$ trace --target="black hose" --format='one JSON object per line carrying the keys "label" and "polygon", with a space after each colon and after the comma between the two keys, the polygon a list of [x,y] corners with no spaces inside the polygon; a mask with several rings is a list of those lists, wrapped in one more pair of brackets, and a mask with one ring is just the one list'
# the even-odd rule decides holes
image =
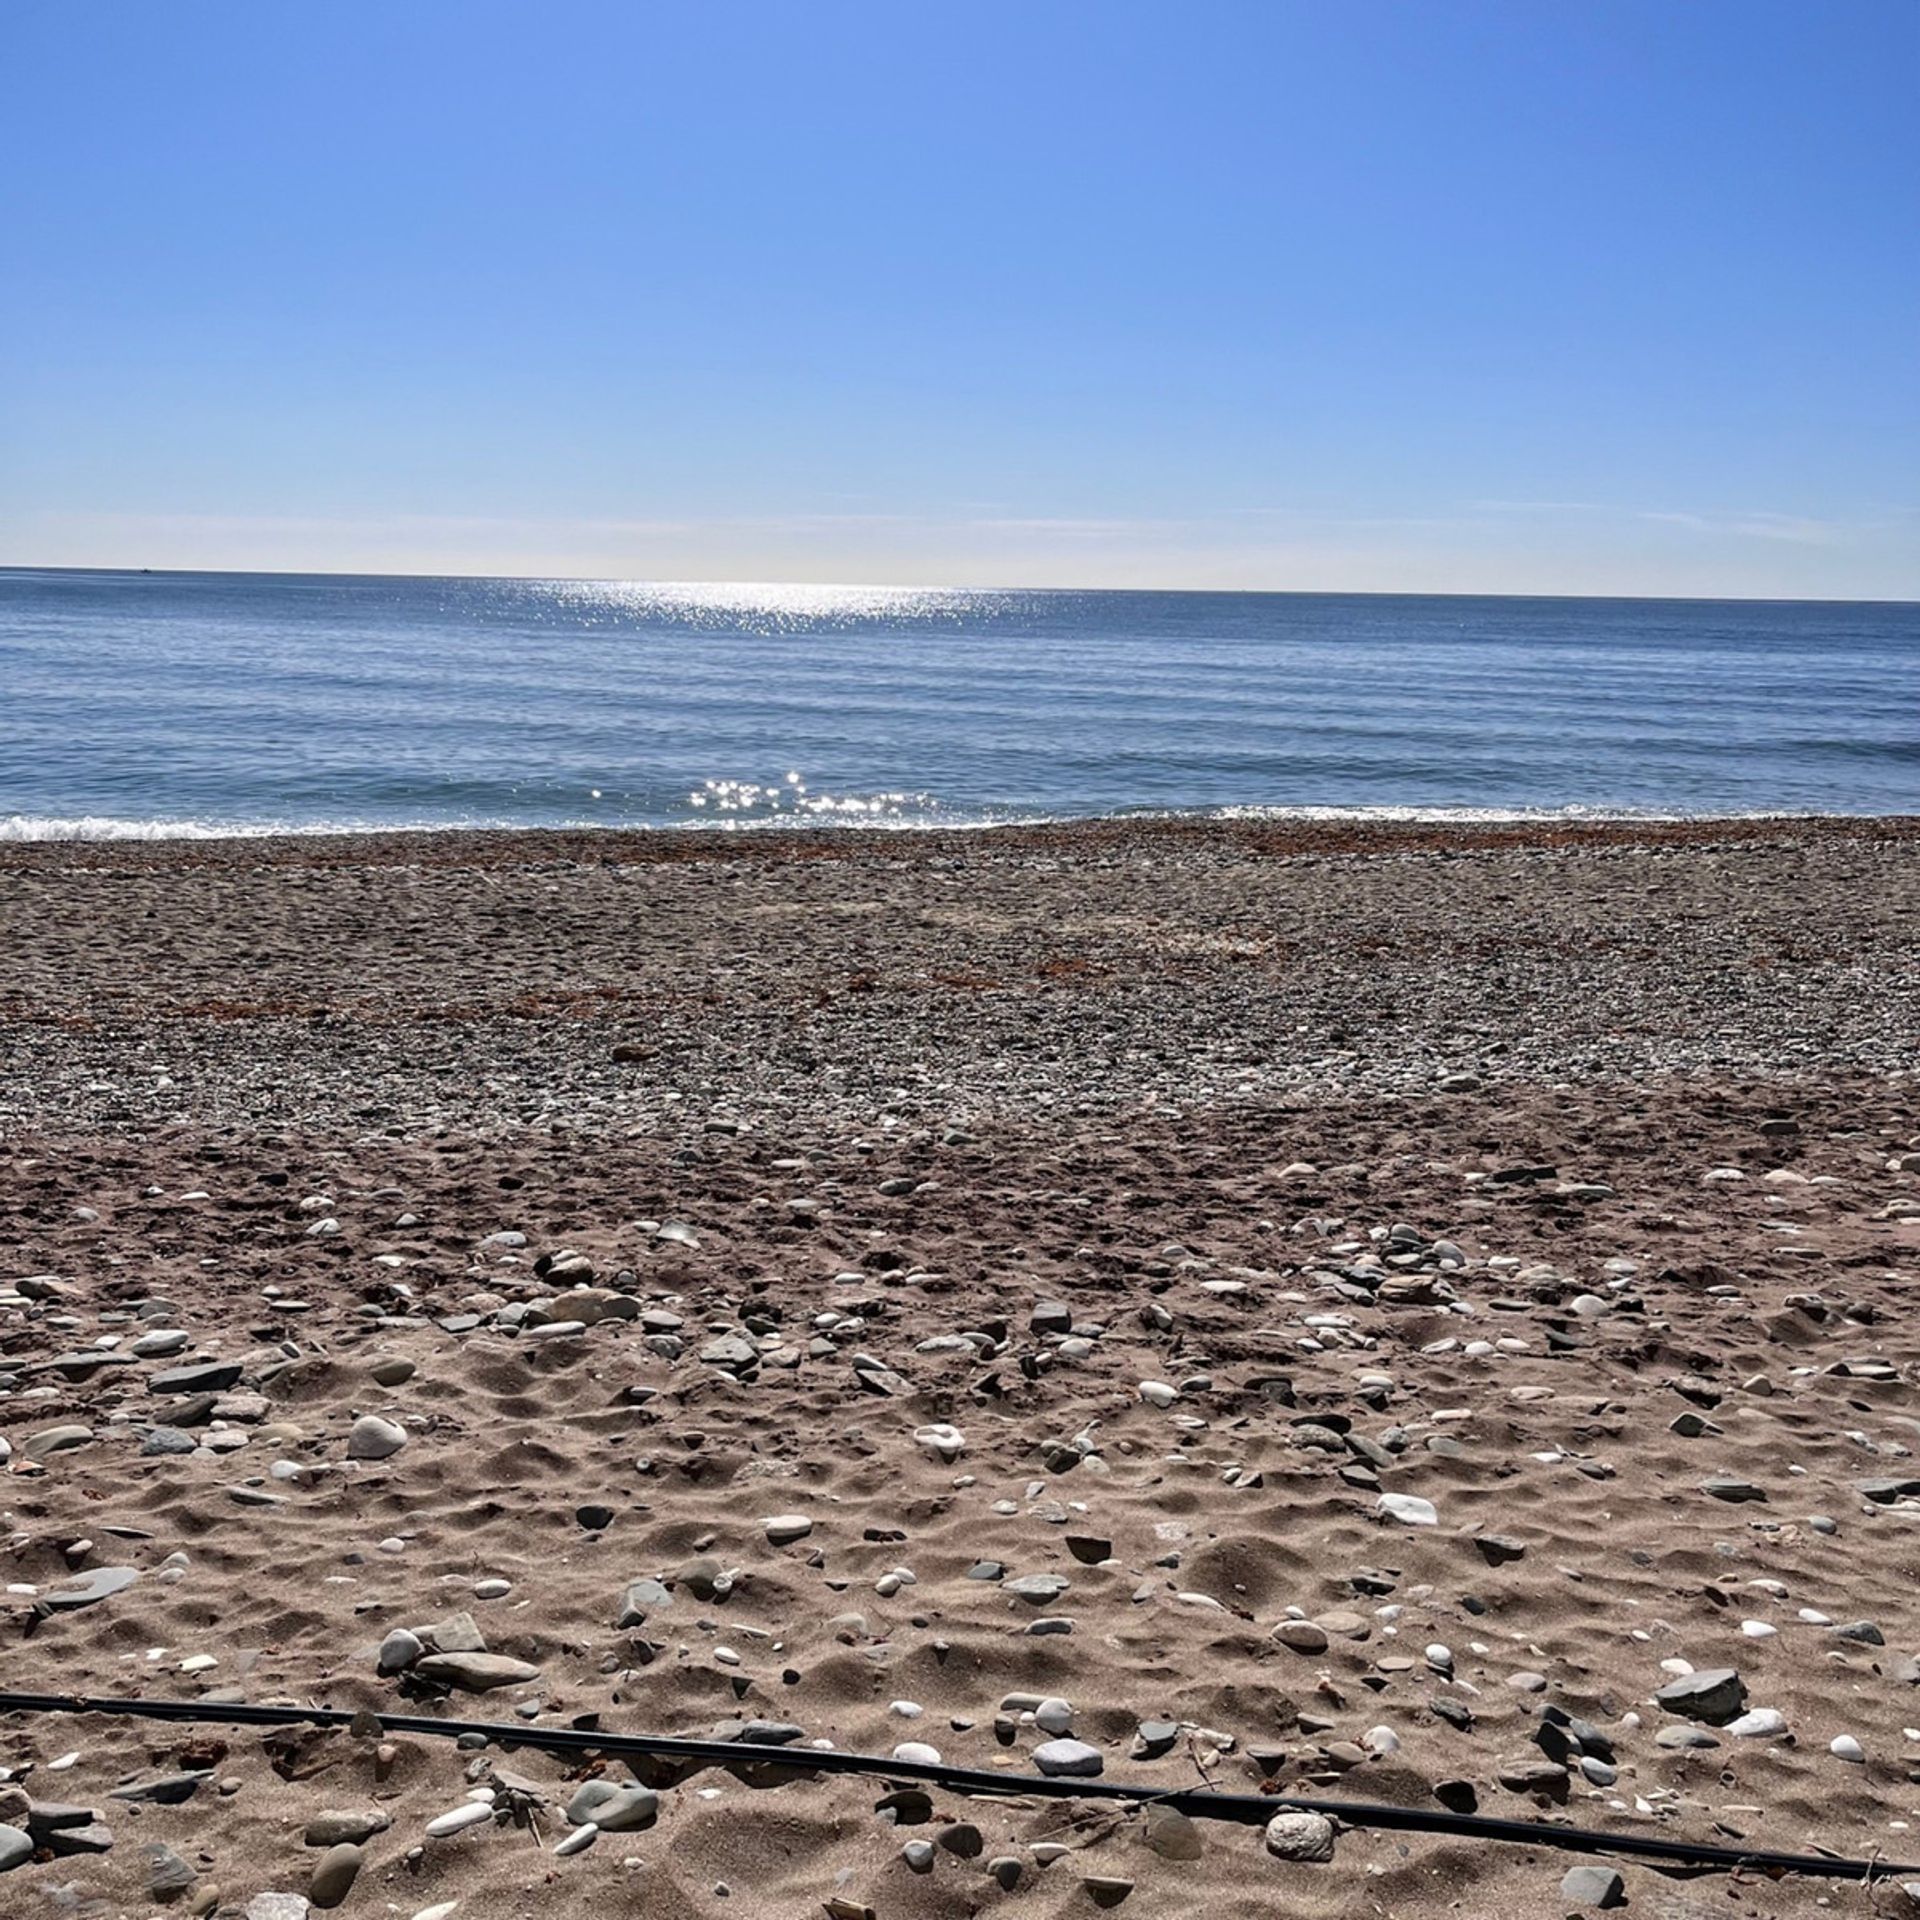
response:
{"label": "black hose", "polygon": [[[556,1753],[683,1760],[732,1767],[748,1764],[791,1768],[794,1772],[872,1775],[939,1786],[962,1794],[1109,1800],[1162,1805],[1193,1817],[1263,1825],[1280,1811],[1309,1811],[1354,1827],[1441,1835],[1646,1859],[1679,1867],[1743,1869],[1857,1880],[1920,1874],[1920,1868],[1818,1855],[1800,1855],[1599,1831],[1537,1821],[1504,1819],[1377,1804],[1154,1787],[1092,1779],[1010,1774],[832,1750],[796,1749],[765,1743],[464,1721],[379,1713],[382,1731],[444,1737],[478,1733],[502,1748],[525,1747]],[[119,1714],[173,1722],[268,1727],[307,1725],[344,1728],[361,1716],[345,1710],[193,1701],[126,1699],[0,1691],[0,1712]]]}

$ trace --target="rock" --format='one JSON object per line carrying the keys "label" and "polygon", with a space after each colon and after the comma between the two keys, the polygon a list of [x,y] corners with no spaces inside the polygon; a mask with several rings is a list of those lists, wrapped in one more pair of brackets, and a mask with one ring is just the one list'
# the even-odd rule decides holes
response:
{"label": "rock", "polygon": [[1653,1696],[1655,1703],[1667,1711],[1686,1718],[1722,1726],[1741,1712],[1747,1697],[1745,1684],[1734,1669],[1708,1669],[1698,1671],[1660,1687]]}
{"label": "rock", "polygon": [[148,1893],[157,1902],[166,1903],[191,1889],[198,1877],[196,1871],[173,1850],[161,1843],[149,1843],[140,1850],[146,1867]]}
{"label": "rock", "polygon": [[1186,1815],[1169,1807],[1149,1804],[1144,1815],[1143,1842],[1153,1852],[1167,1859],[1184,1862],[1200,1859],[1205,1849],[1199,1824]]}
{"label": "rock", "polygon": [[12,1825],[0,1824],[0,1871],[11,1869],[30,1859],[35,1851],[35,1844],[29,1834]]}
{"label": "rock", "polygon": [[651,1578],[643,1578],[629,1583],[616,1624],[623,1629],[642,1625],[652,1613],[669,1608],[672,1604],[672,1594],[664,1584]]}
{"label": "rock", "polygon": [[1064,1577],[1047,1574],[1026,1576],[1004,1583],[1003,1591],[1035,1607],[1047,1606],[1067,1591],[1070,1584]]}
{"label": "rock", "polygon": [[1787,1723],[1784,1714],[1775,1709],[1754,1709],[1727,1722],[1723,1730],[1730,1736],[1738,1738],[1771,1738],[1786,1731]]}
{"label": "rock", "polygon": [[146,1780],[129,1783],[111,1790],[109,1797],[120,1801],[170,1805],[179,1805],[190,1799],[212,1774],[210,1770],[194,1770],[158,1775]]}
{"label": "rock", "polygon": [[1329,1645],[1329,1636],[1323,1628],[1313,1622],[1288,1619],[1274,1628],[1271,1637],[1279,1643],[1302,1655],[1314,1656],[1325,1653]]}
{"label": "rock", "polygon": [[601,1830],[596,1824],[589,1822],[578,1826],[555,1845],[553,1850],[555,1857],[570,1857],[584,1851],[598,1839]]}
{"label": "rock", "polygon": [[362,1845],[369,1839],[390,1826],[389,1816],[376,1810],[361,1811],[323,1811],[310,1820],[303,1834],[304,1844],[311,1848],[328,1848],[343,1844]]}
{"label": "rock", "polygon": [[61,1856],[80,1855],[98,1856],[109,1852],[114,1844],[114,1836],[105,1825],[96,1821],[90,1821],[84,1824],[61,1828],[36,1837],[56,1854]]}
{"label": "rock", "polygon": [[123,1591],[139,1580],[140,1574],[136,1568],[120,1566],[106,1566],[93,1569],[39,1596],[37,1604],[44,1609],[58,1612],[73,1611],[93,1605]]}
{"label": "rock", "polygon": [[386,1357],[375,1361],[370,1369],[371,1376],[377,1384],[389,1388],[401,1385],[413,1377],[416,1371],[416,1363],[409,1359],[398,1357]]}
{"label": "rock", "polygon": [[22,1451],[29,1460],[43,1461],[65,1451],[70,1451],[91,1443],[95,1437],[93,1429],[82,1425],[71,1424],[52,1427],[31,1435],[22,1443]]}
{"label": "rock", "polygon": [[1702,1483],[1700,1490],[1709,1496],[1729,1503],[1766,1502],[1767,1496],[1764,1490],[1750,1482],[1733,1476],[1720,1476]]}
{"label": "rock", "polygon": [[900,1855],[911,1871],[918,1875],[932,1872],[936,1862],[936,1852],[932,1844],[923,1840],[913,1840],[904,1844]]}
{"label": "rock", "polygon": [[305,1920],[310,1909],[306,1896],[277,1891],[269,1891],[255,1894],[243,1909],[245,1920]]}
{"label": "rock", "polygon": [[586,1531],[596,1533],[604,1531],[612,1525],[616,1516],[614,1508],[600,1503],[585,1503],[575,1509],[575,1521]]}
{"label": "rock", "polygon": [[245,1368],[238,1362],[217,1362],[191,1365],[157,1372],[148,1379],[147,1386],[151,1393],[178,1396],[221,1392],[239,1384]]}
{"label": "rock", "polygon": [[1281,1812],[1270,1820],[1265,1831],[1265,1844],[1270,1855],[1283,1860],[1312,1863],[1327,1863],[1333,1860],[1336,1834],[1332,1821],[1321,1815],[1304,1812]]}
{"label": "rock", "polygon": [[1048,1740],[1033,1751],[1032,1760],[1041,1773],[1049,1777],[1092,1777],[1103,1773],[1104,1760],[1099,1750],[1083,1742],[1068,1738]]}
{"label": "rock", "polygon": [[408,1436],[402,1427],[377,1415],[367,1414],[355,1420],[349,1435],[347,1452],[350,1459],[371,1461],[390,1457],[406,1445]]}
{"label": "rock", "polygon": [[1078,1562],[1085,1565],[1097,1565],[1112,1557],[1112,1543],[1108,1539],[1084,1535],[1068,1534],[1064,1542],[1071,1556]]}
{"label": "rock", "polygon": [[150,1428],[143,1437],[140,1451],[141,1457],[160,1457],[192,1454],[198,1450],[198,1444],[193,1435],[180,1428],[162,1425]]}
{"label": "rock", "polygon": [[1058,1697],[1046,1697],[1033,1710],[1035,1723],[1043,1732],[1060,1737],[1071,1732],[1074,1710],[1067,1701]]}
{"label": "rock", "polygon": [[347,1896],[363,1864],[364,1856],[360,1845],[343,1843],[329,1848],[317,1863],[309,1884],[308,1897],[312,1907],[325,1910],[338,1906]]}
{"label": "rock", "polygon": [[1018,1887],[1024,1873],[1024,1863],[1016,1857],[1003,1855],[988,1861],[986,1871],[1004,1891],[1013,1891]]}
{"label": "rock", "polygon": [[1488,1565],[1497,1566],[1522,1559],[1527,1551],[1524,1543],[1511,1537],[1495,1534],[1476,1536],[1474,1544]]}
{"label": "rock", "polygon": [[685,1588],[698,1601],[711,1601],[720,1594],[726,1571],[719,1561],[709,1556],[699,1556],[684,1562],[669,1577],[669,1584],[676,1589]]}
{"label": "rock", "polygon": [[1621,1875],[1613,1869],[1596,1865],[1581,1865],[1573,1868],[1562,1879],[1560,1889],[1562,1898],[1571,1906],[1606,1910],[1624,1905],[1626,1898],[1625,1886]]}
{"label": "rock", "polygon": [[541,1669],[528,1663],[505,1656],[486,1653],[439,1653],[422,1658],[414,1669],[423,1679],[469,1692],[482,1692],[510,1686],[527,1684],[539,1678]]}
{"label": "rock", "polygon": [[944,1423],[935,1423],[917,1428],[913,1436],[915,1444],[943,1463],[952,1463],[965,1448],[967,1442],[959,1429]]}
{"label": "rock", "polygon": [[1407,1525],[1420,1526],[1437,1525],[1438,1517],[1434,1504],[1416,1496],[1387,1492],[1378,1495],[1377,1509],[1386,1516]]}
{"label": "rock", "polygon": [[785,1514],[768,1517],[761,1523],[770,1544],[779,1546],[793,1543],[808,1537],[814,1529],[811,1517],[798,1514]]}
{"label": "rock", "polygon": [[495,1808],[488,1802],[467,1802],[429,1821],[425,1830],[429,1837],[449,1837],[493,1818]]}
{"label": "rock", "polygon": [[415,1633],[403,1627],[395,1627],[381,1641],[376,1658],[377,1671],[384,1676],[408,1669],[421,1659],[426,1650],[423,1642]]}
{"label": "rock", "polygon": [[590,1817],[593,1825],[603,1832],[636,1832],[646,1830],[656,1824],[659,1812],[659,1795],[651,1789],[637,1784],[616,1791],[593,1807]]}
{"label": "rock", "polygon": [[1105,1875],[1087,1875],[1082,1883],[1096,1908],[1110,1909],[1123,1903],[1134,1890],[1134,1881],[1122,1877]]}
{"label": "rock", "polygon": [[1857,1739],[1849,1735],[1842,1735],[1831,1740],[1829,1750],[1835,1757],[1852,1764],[1864,1764],[1866,1757],[1864,1749]]}

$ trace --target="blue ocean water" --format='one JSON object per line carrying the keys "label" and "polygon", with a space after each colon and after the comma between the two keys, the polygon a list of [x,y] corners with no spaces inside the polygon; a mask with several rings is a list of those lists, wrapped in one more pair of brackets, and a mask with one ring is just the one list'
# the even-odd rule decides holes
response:
{"label": "blue ocean water", "polygon": [[1415,814],[1920,812],[1920,605],[657,585],[526,580],[0,570],[0,838],[401,825],[957,823],[1136,811],[1257,809]]}

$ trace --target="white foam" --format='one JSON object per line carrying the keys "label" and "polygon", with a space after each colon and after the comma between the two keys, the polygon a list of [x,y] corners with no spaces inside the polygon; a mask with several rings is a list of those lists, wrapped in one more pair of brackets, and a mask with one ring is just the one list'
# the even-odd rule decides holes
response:
{"label": "white foam", "polygon": [[97,816],[65,817],[16,814],[0,818],[0,842],[208,839],[257,836],[289,829],[263,826]]}

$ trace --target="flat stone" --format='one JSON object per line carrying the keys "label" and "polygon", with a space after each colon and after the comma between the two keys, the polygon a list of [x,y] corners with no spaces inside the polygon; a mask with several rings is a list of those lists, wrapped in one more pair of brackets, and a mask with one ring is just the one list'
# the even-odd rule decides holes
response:
{"label": "flat stone", "polygon": [[1094,1777],[1104,1772],[1104,1758],[1099,1750],[1083,1742],[1068,1738],[1048,1740],[1033,1751],[1032,1759],[1039,1772],[1049,1777]]}
{"label": "flat stone", "polygon": [[794,1543],[809,1536],[813,1530],[814,1523],[809,1516],[798,1514],[773,1515],[763,1521],[763,1528],[769,1543],[776,1546]]}
{"label": "flat stone", "polygon": [[1623,1877],[1613,1869],[1595,1865],[1581,1865],[1573,1868],[1562,1879],[1560,1889],[1562,1898],[1572,1906],[1607,1910],[1625,1905],[1626,1893]]}
{"label": "flat stone", "polygon": [[149,1896],[161,1903],[168,1903],[193,1887],[198,1877],[196,1870],[170,1848],[161,1843],[149,1843],[140,1849],[146,1869]]}
{"label": "flat stone", "polygon": [[214,1362],[197,1364],[160,1371],[150,1376],[147,1383],[149,1391],[160,1394],[179,1395],[220,1392],[238,1384],[244,1373],[243,1364],[236,1362]]}
{"label": "flat stone", "polygon": [[1150,1804],[1146,1809],[1143,1826],[1143,1842],[1150,1850],[1164,1858],[1177,1861],[1199,1860],[1204,1851],[1204,1842],[1198,1823],[1176,1809]]}
{"label": "flat stone", "polygon": [[140,1449],[141,1457],[184,1456],[198,1451],[198,1443],[192,1434],[180,1428],[162,1425],[151,1428],[144,1435]]}
{"label": "flat stone", "polygon": [[195,1770],[159,1775],[145,1781],[133,1782],[111,1790],[109,1797],[116,1800],[171,1805],[185,1803],[212,1775],[210,1770]]}
{"label": "flat stone", "polygon": [[95,1437],[93,1430],[83,1425],[69,1424],[49,1428],[29,1436],[22,1444],[22,1451],[29,1460],[42,1461],[64,1451],[69,1451],[91,1443]]}
{"label": "flat stone", "polygon": [[529,1683],[539,1678],[541,1669],[528,1663],[502,1655],[482,1653],[429,1654],[413,1669],[424,1679],[471,1692],[480,1692]]}
{"label": "flat stone", "polygon": [[656,1792],[643,1786],[636,1785],[619,1791],[593,1808],[591,1822],[603,1832],[636,1832],[651,1828],[658,1820],[659,1798]]}
{"label": "flat stone", "polygon": [[305,1845],[311,1848],[326,1848],[343,1844],[361,1845],[390,1826],[389,1816],[376,1810],[354,1811],[327,1810],[322,1812],[309,1821],[303,1836]]}
{"label": "flat stone", "polygon": [[1767,1502],[1766,1492],[1752,1483],[1736,1477],[1720,1476],[1702,1483],[1700,1490],[1710,1497],[1731,1503]]}
{"label": "flat stone", "polygon": [[487,1651],[486,1641],[470,1611],[462,1610],[418,1630],[430,1651],[446,1654],[482,1653]]}
{"label": "flat stone", "polygon": [[12,1825],[0,1824],[0,1871],[8,1870],[30,1860],[35,1850],[35,1844],[29,1834]]}
{"label": "flat stone", "polygon": [[114,1844],[114,1836],[106,1825],[96,1820],[86,1824],[49,1832],[42,1843],[59,1856],[98,1856],[109,1852]]}
{"label": "flat stone", "polygon": [[1377,1506],[1381,1513],[1403,1524],[1418,1526],[1432,1526],[1438,1523],[1437,1511],[1432,1502],[1416,1496],[1387,1492],[1378,1495]]}
{"label": "flat stone", "polygon": [[1686,1718],[1721,1726],[1741,1712],[1747,1697],[1746,1688],[1738,1673],[1731,1669],[1707,1669],[1698,1671],[1660,1687],[1653,1696],[1655,1703],[1667,1711]]}
{"label": "flat stone", "polygon": [[641,1626],[652,1613],[668,1609],[672,1604],[672,1594],[664,1584],[653,1578],[641,1578],[630,1583],[626,1589],[621,1610],[616,1622],[621,1629]]}
{"label": "flat stone", "polygon": [[127,1589],[141,1578],[138,1568],[119,1566],[105,1566],[91,1569],[76,1578],[39,1596],[38,1605],[53,1611],[73,1611],[93,1605]]}
{"label": "flat stone", "polygon": [[1005,1583],[1002,1590],[1034,1606],[1044,1606],[1057,1599],[1069,1589],[1069,1581],[1058,1575],[1042,1574],[1025,1576]]}

